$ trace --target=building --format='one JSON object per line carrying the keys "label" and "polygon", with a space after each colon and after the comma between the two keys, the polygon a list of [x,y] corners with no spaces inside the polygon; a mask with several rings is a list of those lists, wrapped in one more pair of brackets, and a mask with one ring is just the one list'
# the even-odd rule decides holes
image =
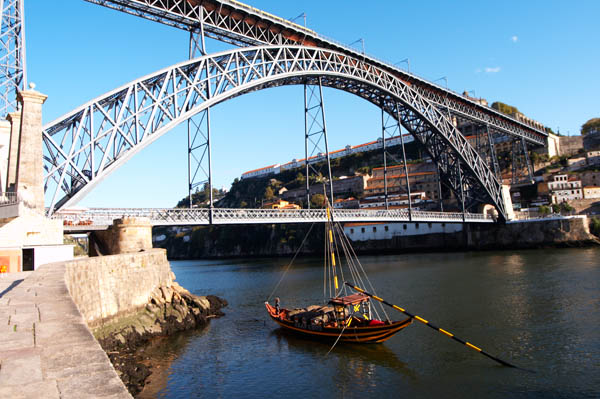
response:
{"label": "building", "polygon": [[570,178],[565,174],[561,175],[556,175],[552,176],[552,180],[546,183],[540,183],[538,186],[538,193],[545,194],[549,196],[553,204],[557,204],[570,201],[581,199],[583,198],[582,184],[581,180],[577,180],[576,178]]}
{"label": "building", "polygon": [[584,186],[583,190],[583,194],[585,199],[600,199],[600,187],[594,186]]}
{"label": "building", "polygon": [[[363,195],[369,176],[358,175],[349,177],[343,176],[338,179],[333,179],[333,190],[335,195],[342,196],[352,196],[359,197]],[[304,199],[306,196],[306,187],[302,187],[296,189],[288,190],[282,193],[282,198],[286,200],[295,200]],[[310,195],[321,194],[329,194],[329,184],[314,184],[310,186]]]}
{"label": "building", "polygon": [[582,171],[584,172],[579,172],[579,177],[582,183],[582,186],[586,187],[587,186],[600,186],[600,171]]}
{"label": "building", "polygon": [[[298,168],[305,167],[306,163],[306,158],[301,159],[294,159],[290,162],[283,164],[277,164],[245,172],[241,175],[241,179],[253,178],[279,174],[284,171],[292,170]],[[365,152],[383,148],[383,140],[381,137],[376,140],[358,145],[354,146],[347,145],[345,148],[330,152],[328,153],[331,160],[343,157],[357,153]],[[415,139],[409,134],[404,134],[401,136],[395,136],[390,138],[386,138],[386,148],[401,145],[403,141],[405,144],[412,143]],[[309,164],[321,162],[326,160],[326,153],[320,153],[307,159]]]}
{"label": "building", "polygon": [[410,223],[346,223],[344,226],[344,233],[352,241],[384,240],[404,236],[414,236],[430,234],[444,234],[460,232],[463,228],[461,223]]}
{"label": "building", "polygon": [[270,209],[302,209],[299,205],[291,203],[287,201],[283,200],[279,200],[275,202],[270,202],[263,204],[263,208]]}
{"label": "building", "polygon": [[592,130],[583,136],[582,140],[584,149],[587,151],[591,151],[598,150],[600,149],[600,130]]}
{"label": "building", "polygon": [[586,167],[587,165],[587,158],[585,157],[577,157],[575,158],[571,158],[567,159],[567,163],[568,167],[566,168],[570,171],[573,171],[581,169]]}
{"label": "building", "polygon": [[600,150],[595,150],[597,151],[590,151],[586,152],[586,154],[587,164],[591,166],[594,165],[600,165]]}
{"label": "building", "polygon": [[[420,163],[407,165],[408,173],[408,179],[411,191],[418,192],[424,192],[427,199],[439,200],[439,184],[436,166],[431,162],[424,162]],[[387,167],[387,189],[388,195],[393,194],[406,194],[406,175],[403,164]],[[385,191],[384,168],[374,168],[372,172],[373,174],[369,180],[365,189],[365,195],[369,196],[384,195]]]}
{"label": "building", "polygon": [[350,198],[342,199],[338,199],[334,201],[333,208],[336,209],[358,209],[359,207],[359,200],[353,197],[348,197]]}
{"label": "building", "polygon": [[[386,204],[384,195],[379,196],[372,196],[364,198],[360,202],[359,208],[381,209],[385,209]],[[408,208],[409,204],[408,195],[402,195],[394,194],[388,196],[388,200],[387,202],[388,208]],[[424,192],[411,192],[410,199],[410,205],[413,209],[418,210],[422,208],[428,201]]]}

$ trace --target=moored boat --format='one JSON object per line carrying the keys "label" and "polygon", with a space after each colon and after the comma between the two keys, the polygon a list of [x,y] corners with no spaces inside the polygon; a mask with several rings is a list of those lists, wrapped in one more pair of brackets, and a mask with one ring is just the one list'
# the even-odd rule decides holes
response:
{"label": "moored boat", "polygon": [[[382,343],[412,323],[412,317],[397,321],[390,320],[382,306],[376,302],[380,310],[374,308],[369,296],[362,293],[350,293],[346,291],[346,285],[339,286],[337,274],[339,270],[343,277],[342,268],[347,268],[353,278],[361,282],[366,282],[370,283],[363,268],[353,251],[350,244],[341,227],[332,220],[330,208],[327,208],[326,238],[325,259],[325,287],[329,287],[329,295],[325,297],[322,305],[313,305],[302,308],[279,308],[279,298],[275,298],[275,305],[265,302],[266,309],[272,320],[285,330],[316,339],[327,341],[359,343]],[[336,264],[336,259],[340,259],[340,265]]]}

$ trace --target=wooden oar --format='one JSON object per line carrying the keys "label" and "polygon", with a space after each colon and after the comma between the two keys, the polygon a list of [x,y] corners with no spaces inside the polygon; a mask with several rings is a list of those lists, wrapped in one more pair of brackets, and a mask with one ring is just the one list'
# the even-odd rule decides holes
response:
{"label": "wooden oar", "polygon": [[480,348],[472,344],[457,337],[451,333],[432,324],[428,321],[416,315],[412,314],[406,310],[398,306],[392,304],[374,295],[369,293],[362,289],[347,282],[344,283],[353,289],[366,295],[405,314],[410,317],[415,319],[435,330],[468,347],[477,351],[483,355],[505,366],[515,368],[519,368],[519,367],[498,358],[486,352]]}

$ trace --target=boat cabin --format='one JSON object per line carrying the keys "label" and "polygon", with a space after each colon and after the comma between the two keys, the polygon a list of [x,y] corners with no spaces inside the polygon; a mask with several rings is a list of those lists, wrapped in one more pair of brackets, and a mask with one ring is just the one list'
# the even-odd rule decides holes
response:
{"label": "boat cabin", "polygon": [[328,303],[333,306],[334,310],[335,318],[338,321],[344,321],[353,317],[359,320],[371,320],[371,312],[370,299],[367,295],[360,293],[356,293],[348,296],[332,298]]}

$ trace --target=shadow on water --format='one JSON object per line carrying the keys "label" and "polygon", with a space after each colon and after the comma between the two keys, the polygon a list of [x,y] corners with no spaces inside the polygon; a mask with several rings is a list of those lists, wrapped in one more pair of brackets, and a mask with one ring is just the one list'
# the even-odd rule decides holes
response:
{"label": "shadow on water", "polygon": [[333,342],[323,342],[301,337],[291,332],[281,328],[276,328],[270,334],[271,337],[275,337],[280,343],[284,341],[292,351],[307,353],[315,357],[323,357],[336,356],[350,369],[349,374],[362,375],[364,370],[372,368],[373,366],[382,367],[392,370],[414,381],[418,378],[417,374],[391,350],[383,344],[357,344],[338,342],[328,355],[327,353],[333,345]]}

